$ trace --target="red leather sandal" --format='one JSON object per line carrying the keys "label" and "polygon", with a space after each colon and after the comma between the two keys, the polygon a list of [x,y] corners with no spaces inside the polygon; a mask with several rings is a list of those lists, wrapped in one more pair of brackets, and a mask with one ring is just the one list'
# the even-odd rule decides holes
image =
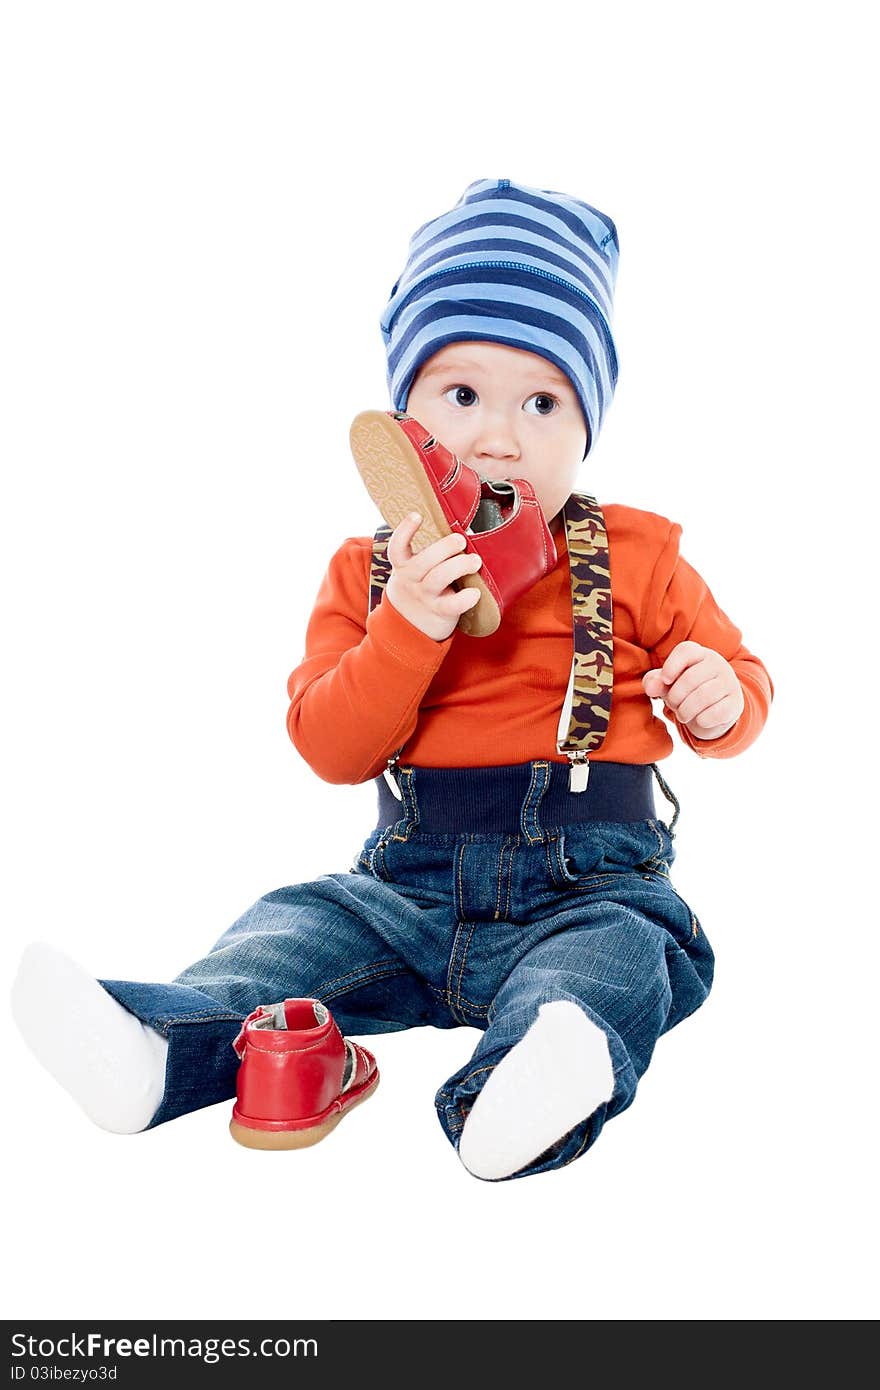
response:
{"label": "red leather sandal", "polygon": [[237,1099],[230,1124],[231,1137],[246,1147],[277,1150],[307,1147],[325,1138],[348,1111],[374,1093],[380,1077],[373,1054],[342,1036],[328,1009],[316,999],[287,999],[280,1003],[259,1007],[247,1017],[232,1045],[241,1060],[237,1081]]}
{"label": "red leather sandal", "polygon": [[459,618],[458,628],[472,637],[493,634],[510,604],[552,569],[558,558],[553,540],[531,484],[521,479],[491,481],[484,479],[441,444],[416,420],[404,412],[369,410],[356,415],[350,430],[351,451],[367,489],[389,527],[395,528],[409,512],[417,511],[424,519],[412,543],[416,552],[453,531],[465,535],[469,552],[481,555],[483,562],[479,572],[463,576],[454,587],[477,587],[481,600]]}

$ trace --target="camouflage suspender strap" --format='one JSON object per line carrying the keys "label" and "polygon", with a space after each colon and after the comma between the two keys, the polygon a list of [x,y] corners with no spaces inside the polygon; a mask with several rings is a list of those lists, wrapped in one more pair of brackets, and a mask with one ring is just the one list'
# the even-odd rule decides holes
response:
{"label": "camouflage suspender strap", "polygon": [[384,588],[390,576],[391,570],[391,565],[387,557],[387,546],[392,530],[391,526],[383,525],[378,528],[374,534],[370,570],[370,585],[368,614],[372,612],[381,600]]}
{"label": "camouflage suspender strap", "polygon": [[[571,585],[574,657],[557,736],[557,752],[565,753],[571,763],[571,791],[583,791],[587,785],[589,754],[599,748],[607,731],[611,707],[613,676],[612,607],[609,546],[602,509],[596,499],[585,494],[572,494],[565,506],[564,515]],[[371,613],[380,601],[392,567],[387,558],[387,543],[392,529],[385,524],[375,531],[371,561],[369,607]],[[393,767],[398,755],[388,761]]]}
{"label": "camouflage suspender strap", "polygon": [[609,546],[603,512],[597,500],[590,495],[574,493],[567,501],[563,510],[570,572],[574,653],[571,674],[557,734],[557,751],[565,753],[571,763],[570,788],[573,792],[583,791],[587,785],[589,755],[601,746],[606,734],[610,717],[613,683],[612,603]]}

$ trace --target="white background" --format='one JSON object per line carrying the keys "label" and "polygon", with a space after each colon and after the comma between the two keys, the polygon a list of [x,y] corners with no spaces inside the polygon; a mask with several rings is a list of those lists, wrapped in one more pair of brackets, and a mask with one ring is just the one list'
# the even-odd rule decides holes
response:
{"label": "white background", "polygon": [[354,413],[387,404],[379,316],[416,226],[451,207],[473,179],[497,176],[581,196],[615,218],[621,246],[615,325],[621,368],[617,395],[581,481],[602,499],[657,511],[683,524],[682,550],[772,673],[777,695],[761,739],[736,760],[702,760],[679,743],[662,769],[682,802],[673,881],[698,913],[719,959],[708,1005],[661,1041],[635,1101],[583,1159],[556,1173],[492,1186],[467,1175],[436,1123],[433,1092],[470,1055],[476,1032],[427,1030],[375,1039],[384,1082],[374,1100],[313,1151],[263,1156],[231,1143],[225,1103],[130,1139],[97,1131],[35,1062],[3,1012],[7,1317],[848,1319],[874,1316],[877,959],[875,639],[877,319],[876,114],[866,6],[647,4],[384,3],[346,8],[263,3],[33,3],[4,6],[0,39],[2,166],[3,966],[8,982],[26,940],[47,939],[102,976],[168,980],[266,890],[346,868],[374,819],[374,790],[323,785],[288,743],[286,677],[302,657],[306,621],[328,558],[345,536],[370,532],[378,520],[347,450]]}

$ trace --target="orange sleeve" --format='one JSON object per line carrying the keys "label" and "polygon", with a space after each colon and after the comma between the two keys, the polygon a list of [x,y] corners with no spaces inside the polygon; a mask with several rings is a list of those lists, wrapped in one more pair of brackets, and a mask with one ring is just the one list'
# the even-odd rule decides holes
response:
{"label": "orange sleeve", "polygon": [[330,562],[307,627],[305,658],[289,677],[287,727],[292,743],[318,776],[327,782],[355,784],[369,780],[383,771],[389,757],[408,739],[416,724],[421,699],[451,646],[452,638],[437,642],[406,621],[385,596],[368,617],[371,541],[353,538],[343,543]]}
{"label": "orange sleeve", "polygon": [[675,647],[682,641],[691,640],[719,653],[731,664],[741,685],[745,702],[743,711],[736,723],[722,736],[713,740],[698,739],[680,722],[668,706],[664,705],[664,716],[675,724],[682,740],[701,757],[726,758],[742,753],[756,740],[766,721],[774,692],[772,681],[763,663],[742,644],[742,633],[717,604],[706,583],[678,552],[682,527],[671,522],[667,540],[655,566],[642,620],[643,645],[651,656],[653,665],[660,667]]}

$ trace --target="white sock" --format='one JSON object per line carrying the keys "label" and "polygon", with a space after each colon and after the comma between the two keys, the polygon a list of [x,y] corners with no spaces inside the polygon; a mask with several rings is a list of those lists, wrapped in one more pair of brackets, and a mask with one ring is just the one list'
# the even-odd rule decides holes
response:
{"label": "white sock", "polygon": [[577,1005],[564,999],[542,1004],[538,1016],[523,1038],[501,1059],[488,1078],[465,1121],[458,1152],[463,1164],[474,1176],[487,1179],[507,1178],[525,1167],[612,1096],[614,1085],[613,1067],[606,1036]]}
{"label": "white sock", "polygon": [[12,1012],[16,1023],[33,1054],[98,1126],[115,1133],[131,1134],[146,1129],[163,1098],[168,1042],[159,1032],[146,1025],[105,991],[94,977],[61,952],[46,943],[36,942],[25,948],[12,989]]}

